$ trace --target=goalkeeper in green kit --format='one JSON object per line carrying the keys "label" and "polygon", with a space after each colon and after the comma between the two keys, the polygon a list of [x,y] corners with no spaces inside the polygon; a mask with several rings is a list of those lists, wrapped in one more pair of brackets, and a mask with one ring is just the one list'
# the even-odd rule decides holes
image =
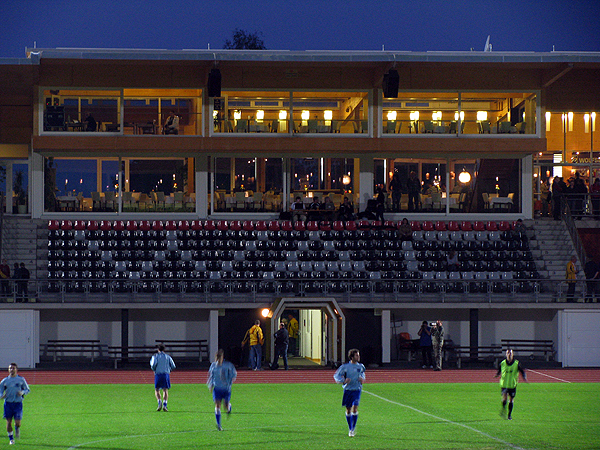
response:
{"label": "goalkeeper in green kit", "polygon": [[496,377],[500,376],[500,383],[502,398],[502,409],[500,413],[503,418],[506,413],[506,407],[507,401],[509,399],[507,420],[511,420],[512,418],[513,404],[516,393],[516,389],[518,382],[518,374],[520,372],[525,382],[527,382],[527,377],[525,371],[519,363],[519,361],[514,359],[513,350],[509,348],[506,352],[506,359],[502,361],[495,376]]}

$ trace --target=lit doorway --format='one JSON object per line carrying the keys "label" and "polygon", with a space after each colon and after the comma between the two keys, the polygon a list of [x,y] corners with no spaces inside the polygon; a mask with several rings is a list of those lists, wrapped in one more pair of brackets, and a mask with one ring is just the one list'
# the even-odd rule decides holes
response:
{"label": "lit doorway", "polygon": [[[291,366],[324,366],[336,364],[344,360],[342,356],[345,352],[345,317],[338,306],[336,301],[331,299],[309,299],[305,302],[296,298],[290,299],[281,298],[275,301],[271,308],[271,336],[277,329],[281,321],[288,323],[291,314],[298,322],[298,336],[295,357],[291,357],[292,349],[287,353],[291,354],[288,359]],[[274,343],[270,343],[269,354],[274,355]]]}

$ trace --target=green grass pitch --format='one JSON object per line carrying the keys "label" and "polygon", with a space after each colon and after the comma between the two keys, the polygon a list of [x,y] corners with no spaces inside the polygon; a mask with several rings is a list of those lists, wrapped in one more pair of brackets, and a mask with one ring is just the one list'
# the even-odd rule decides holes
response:
{"label": "green grass pitch", "polygon": [[[500,395],[498,385],[490,383],[462,384],[365,384],[361,400],[355,438],[350,438],[341,401],[342,388],[334,384],[234,384],[232,400],[233,412],[229,418],[223,415],[223,432],[216,431],[212,397],[200,379],[198,384],[173,385],[170,391],[169,412],[157,412],[152,385],[90,385],[32,386],[32,392],[25,400],[22,433],[17,445],[29,449],[80,449],[85,450],[188,449],[211,448],[244,449],[425,449],[600,449],[600,383],[568,384],[555,383],[519,384],[512,421],[500,418]],[[4,446],[9,444],[4,433]]]}

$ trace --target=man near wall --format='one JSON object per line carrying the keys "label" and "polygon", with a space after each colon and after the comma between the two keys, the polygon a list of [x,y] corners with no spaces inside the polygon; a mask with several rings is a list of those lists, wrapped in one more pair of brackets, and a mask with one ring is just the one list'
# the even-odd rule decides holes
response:
{"label": "man near wall", "polygon": [[442,352],[444,341],[444,331],[443,326],[441,320],[437,320],[431,331],[432,342],[434,355],[435,371],[442,371]]}
{"label": "man near wall", "polygon": [[249,357],[249,368],[253,370],[261,370],[262,350],[262,346],[264,342],[264,337],[263,332],[260,326],[260,321],[256,320],[253,326],[247,331],[243,341],[242,342],[242,348],[248,341],[250,346]]}
{"label": "man near wall", "polygon": [[288,316],[288,323],[289,345],[289,349],[290,353],[294,356],[298,355],[297,345],[297,341],[299,330],[299,324],[297,319],[290,313]]}

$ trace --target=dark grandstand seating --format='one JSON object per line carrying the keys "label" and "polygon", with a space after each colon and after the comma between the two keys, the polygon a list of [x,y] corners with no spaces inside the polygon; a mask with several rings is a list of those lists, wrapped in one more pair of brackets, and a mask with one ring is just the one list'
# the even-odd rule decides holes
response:
{"label": "dark grandstand seating", "polygon": [[[398,224],[391,221],[323,222],[195,220],[191,221],[126,221],[76,222],[51,220],[48,224],[48,291],[85,292],[231,292],[303,293],[336,292],[343,293],[438,292],[461,293],[465,292],[498,293],[534,291],[531,281],[539,277],[525,237],[512,231],[512,224],[505,222],[412,222],[413,240],[400,241],[397,229]],[[448,272],[447,255],[451,250],[457,253],[460,269]]]}

